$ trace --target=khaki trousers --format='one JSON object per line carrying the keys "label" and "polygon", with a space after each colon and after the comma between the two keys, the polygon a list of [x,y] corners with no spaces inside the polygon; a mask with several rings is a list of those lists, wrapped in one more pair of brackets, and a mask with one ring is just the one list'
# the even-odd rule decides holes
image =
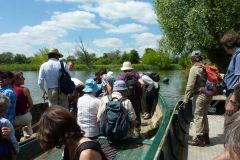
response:
{"label": "khaki trousers", "polygon": [[48,100],[49,106],[55,105],[59,105],[63,107],[68,109],[69,108],[68,105],[68,99],[67,95],[66,95],[59,90],[59,88],[54,88],[52,89],[48,89]]}
{"label": "khaki trousers", "polygon": [[194,127],[195,125],[195,130],[196,134],[195,136],[199,135],[203,135],[205,133],[209,133],[209,127],[207,115],[208,113],[208,108],[211,102],[212,98],[212,96],[208,96],[202,93],[203,94],[198,94],[194,96],[193,97],[192,106],[194,118],[193,123]]}

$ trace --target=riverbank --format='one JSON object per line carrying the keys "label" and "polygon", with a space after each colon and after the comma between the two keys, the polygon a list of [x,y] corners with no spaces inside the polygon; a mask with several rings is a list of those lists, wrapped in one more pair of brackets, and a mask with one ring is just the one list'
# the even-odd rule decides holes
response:
{"label": "riverbank", "polygon": [[[38,71],[40,67],[40,65],[34,64],[0,64],[0,66],[1,70],[6,71],[20,71],[18,70],[25,71]],[[74,70],[77,71],[94,71],[98,70],[102,68],[106,68],[108,70],[116,71],[120,71],[121,66],[122,66],[121,64],[109,65],[94,65],[89,68],[85,65],[77,64],[74,65]],[[134,69],[138,71],[152,70],[156,71],[165,70],[179,70],[181,67],[179,65],[175,64],[172,64],[168,67],[170,68],[165,68],[161,69],[156,66],[151,65],[139,64],[133,64]]]}

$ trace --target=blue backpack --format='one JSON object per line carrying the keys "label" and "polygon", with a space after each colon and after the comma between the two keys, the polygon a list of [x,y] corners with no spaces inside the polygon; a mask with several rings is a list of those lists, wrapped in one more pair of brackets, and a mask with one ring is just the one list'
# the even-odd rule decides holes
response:
{"label": "blue backpack", "polygon": [[103,119],[100,123],[100,130],[105,137],[107,137],[108,140],[113,141],[117,141],[121,139],[127,135],[128,131],[129,124],[126,110],[123,106],[122,102],[127,99],[127,97],[123,97],[120,99],[108,97],[109,98],[109,102],[107,102],[106,106],[106,110],[105,110],[103,115]]}
{"label": "blue backpack", "polygon": [[68,72],[65,69],[62,61],[60,61],[61,66],[59,80],[59,85],[61,92],[67,95],[68,94],[74,93],[73,92],[75,89],[75,85],[73,81],[72,81],[70,76]]}

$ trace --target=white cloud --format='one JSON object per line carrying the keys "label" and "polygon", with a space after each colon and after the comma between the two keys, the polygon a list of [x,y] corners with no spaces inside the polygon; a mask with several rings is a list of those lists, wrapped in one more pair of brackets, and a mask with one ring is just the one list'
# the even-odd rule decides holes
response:
{"label": "white cloud", "polygon": [[116,48],[121,47],[123,45],[123,41],[121,39],[115,38],[105,38],[101,39],[95,39],[93,42],[94,45],[98,47],[107,48],[113,48],[111,47]]}
{"label": "white cloud", "polygon": [[75,30],[83,28],[89,28],[98,29],[99,27],[92,22],[95,18],[95,15],[87,12],[81,11],[75,11],[73,12],[67,12],[63,13],[59,12],[55,12],[51,19],[47,21],[43,21],[41,24],[33,26],[25,26],[17,33],[7,33],[0,35],[0,52],[10,51],[13,52],[20,52],[24,53],[33,54],[33,46],[35,47],[39,46],[41,49],[41,46],[50,46],[55,45],[60,42],[58,39],[67,35],[70,30]]}
{"label": "white cloud", "polygon": [[100,17],[101,17],[108,20],[115,21],[126,18],[130,18],[139,22],[145,23],[148,24],[155,24],[157,23],[155,14],[151,3],[136,1],[121,1],[105,0],[103,1],[107,3],[99,3],[99,6],[96,7],[90,4],[82,5],[79,6],[79,8],[84,9],[84,10],[98,13]]}
{"label": "white cloud", "polygon": [[110,28],[105,31],[108,33],[131,33],[142,32],[147,30],[147,27],[139,24],[133,23],[129,24],[120,25],[116,27],[108,27]]}
{"label": "white cloud", "polygon": [[136,34],[131,35],[131,39],[132,37],[136,42],[137,47],[138,45],[137,49],[138,47],[139,51],[141,54],[144,53],[145,48],[151,48],[156,49],[158,46],[158,42],[161,37],[162,36],[151,34],[153,33],[148,33],[144,32],[146,33]]}

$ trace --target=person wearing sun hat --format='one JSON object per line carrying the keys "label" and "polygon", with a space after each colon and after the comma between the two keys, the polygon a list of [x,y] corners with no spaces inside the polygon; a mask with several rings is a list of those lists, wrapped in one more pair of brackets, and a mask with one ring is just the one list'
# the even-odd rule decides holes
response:
{"label": "person wearing sun hat", "polygon": [[[120,99],[127,96],[127,91],[128,89],[125,82],[122,80],[118,80],[113,83],[113,91],[111,95],[112,98],[115,98]],[[122,102],[124,108],[126,109],[129,123],[132,128],[137,127],[138,122],[136,119],[136,115],[131,102],[129,99],[127,99]],[[100,123],[104,121],[104,116],[103,116],[106,109],[106,105],[108,101],[109,103],[109,95],[105,95],[107,96],[104,96],[100,99],[98,112],[97,116],[97,120],[99,124]],[[129,130],[128,135],[129,137],[132,133],[132,130]]]}
{"label": "person wearing sun hat", "polygon": [[85,82],[85,86],[83,90],[84,94],[82,97],[78,98],[77,107],[78,108],[77,119],[79,125],[84,132],[86,137],[94,138],[100,134],[99,127],[97,123],[97,115],[99,103],[100,100],[96,97],[95,98],[96,92],[100,89],[94,80],[95,79],[87,79]]}
{"label": "person wearing sun hat", "polygon": [[202,60],[203,60],[201,52],[198,50],[196,50],[191,52],[190,57],[193,65],[192,66],[189,72],[189,74],[183,102],[186,107],[188,107],[188,102],[189,104],[191,97],[192,99],[192,108],[194,115],[193,122],[195,129],[195,135],[192,140],[188,140],[188,144],[190,145],[197,146],[204,146],[210,144],[209,133],[209,128],[207,115],[208,111],[208,106],[210,105],[212,98],[212,96],[208,95],[203,92],[201,92],[201,88],[205,87],[205,86],[207,79],[207,74],[204,69],[204,64]]}
{"label": "person wearing sun hat", "polygon": [[[47,97],[48,99],[49,106],[56,105],[65,106],[63,107],[68,108],[68,99],[67,95],[66,95],[60,91],[59,84],[59,77],[60,73],[59,71],[61,67],[59,59],[60,58],[64,56],[59,52],[59,50],[55,48],[52,48],[48,50],[48,61],[43,63],[40,68],[39,73],[38,81],[38,85],[40,88],[42,92],[42,98],[46,99]],[[67,65],[64,63],[65,69],[68,73],[69,71]],[[47,90],[45,90],[44,80],[46,82],[46,86]]]}
{"label": "person wearing sun hat", "polygon": [[143,80],[141,78],[139,74],[139,73],[133,71],[133,69],[132,65],[130,61],[125,61],[122,66],[121,69],[122,72],[123,70],[123,74],[121,74],[118,78],[118,80],[123,80],[127,83],[125,84],[128,85],[127,79],[135,79],[135,84],[133,85],[138,87],[134,87],[134,91],[136,94],[136,96],[132,97],[133,96],[128,96],[132,104],[136,114],[137,115],[137,119],[139,122],[137,129],[135,131],[136,134],[140,135],[141,115],[140,117],[141,111],[141,101],[142,95],[145,89],[145,85]]}

